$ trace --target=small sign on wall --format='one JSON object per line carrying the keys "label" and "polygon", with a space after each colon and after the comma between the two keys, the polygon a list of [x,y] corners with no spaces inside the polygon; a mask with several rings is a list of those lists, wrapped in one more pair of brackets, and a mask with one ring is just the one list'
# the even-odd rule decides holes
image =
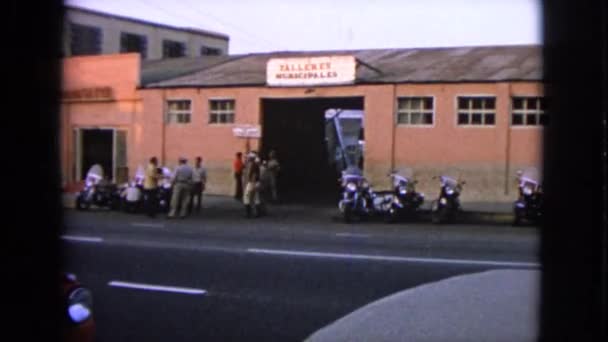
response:
{"label": "small sign on wall", "polygon": [[267,63],[267,84],[270,86],[301,86],[324,85],[349,84],[354,83],[356,71],[356,59],[352,56],[318,56],[320,57],[288,58],[276,58],[270,59]]}
{"label": "small sign on wall", "polygon": [[261,129],[260,125],[240,125],[238,126],[233,128],[233,134],[235,137],[244,138],[261,138]]}
{"label": "small sign on wall", "polygon": [[80,89],[64,90],[62,93],[62,101],[105,101],[112,100],[114,96],[112,87],[93,87],[91,88],[84,88]]}

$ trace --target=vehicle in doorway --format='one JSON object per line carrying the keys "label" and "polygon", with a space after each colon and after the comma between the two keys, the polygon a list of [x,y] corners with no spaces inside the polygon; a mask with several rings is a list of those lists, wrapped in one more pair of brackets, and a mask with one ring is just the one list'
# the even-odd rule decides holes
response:
{"label": "vehicle in doorway", "polygon": [[390,207],[385,212],[384,217],[387,222],[395,222],[399,220],[411,219],[415,218],[418,213],[420,208],[424,201],[424,194],[416,191],[417,180],[415,180],[410,176],[411,172],[406,172],[401,174],[397,172],[393,172],[388,175],[391,178],[393,187]]}
{"label": "vehicle in doorway", "polygon": [[519,192],[519,196],[514,205],[514,225],[520,225],[525,222],[539,223],[542,217],[543,207],[543,195],[542,186],[539,181],[538,174],[534,169],[530,170],[520,170],[517,172],[517,176]]}
{"label": "vehicle in doorway", "polygon": [[96,326],[93,314],[93,299],[91,291],[79,282],[75,275],[68,273],[61,273],[61,284],[62,312],[61,317],[63,317],[63,333],[64,341],[73,342],[91,342],[95,341],[95,334]]}
{"label": "vehicle in doorway", "polygon": [[431,203],[431,217],[433,223],[442,223],[453,220],[461,210],[461,207],[459,197],[463,187],[466,183],[465,181],[457,180],[449,176],[443,175],[439,177],[441,187],[439,197]]}
{"label": "vehicle in doorway", "polygon": [[94,164],[89,170],[86,177],[84,189],[79,192],[76,198],[76,210],[87,210],[91,208],[91,206],[103,207],[113,209],[118,209],[120,205],[120,197],[118,196],[117,185],[104,178],[103,168],[98,164]]}

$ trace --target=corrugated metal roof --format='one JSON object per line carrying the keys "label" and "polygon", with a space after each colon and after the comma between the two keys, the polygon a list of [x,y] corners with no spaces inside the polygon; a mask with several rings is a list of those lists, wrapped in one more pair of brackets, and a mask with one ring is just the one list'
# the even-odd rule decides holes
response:
{"label": "corrugated metal roof", "polygon": [[279,52],[232,56],[227,61],[190,74],[157,82],[146,83],[146,87],[182,87],[257,86],[266,84],[266,64],[269,59],[277,58],[331,55],[353,55],[360,62],[356,74],[356,83],[415,83],[438,82],[469,82],[524,81],[542,81],[542,47],[538,45],[510,45],[500,46],[388,49],[340,51],[290,52]]}
{"label": "corrugated metal roof", "polygon": [[191,74],[205,69],[237,57],[231,56],[221,55],[223,56],[181,57],[183,58],[172,58],[156,60],[143,60],[141,63],[141,86],[145,86],[151,83],[157,82]]}

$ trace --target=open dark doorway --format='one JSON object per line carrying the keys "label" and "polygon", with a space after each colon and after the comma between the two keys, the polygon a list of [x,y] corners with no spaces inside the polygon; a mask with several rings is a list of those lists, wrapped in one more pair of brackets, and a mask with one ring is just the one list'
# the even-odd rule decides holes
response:
{"label": "open dark doorway", "polygon": [[281,166],[281,171],[278,181],[279,195],[282,202],[334,201],[339,193],[337,180],[339,176],[335,166],[331,164],[332,157],[328,152],[328,138],[326,134],[326,113],[328,109],[363,110],[364,104],[364,97],[341,97],[337,98],[290,99],[262,99],[262,135],[261,150],[263,158],[266,158],[269,151],[276,150]]}
{"label": "open dark doorway", "polygon": [[113,135],[114,131],[110,129],[84,129],[81,131],[82,137],[82,179],[86,178],[86,175],[91,166],[95,164],[100,164],[103,168],[104,176],[108,176],[111,180],[113,177]]}

